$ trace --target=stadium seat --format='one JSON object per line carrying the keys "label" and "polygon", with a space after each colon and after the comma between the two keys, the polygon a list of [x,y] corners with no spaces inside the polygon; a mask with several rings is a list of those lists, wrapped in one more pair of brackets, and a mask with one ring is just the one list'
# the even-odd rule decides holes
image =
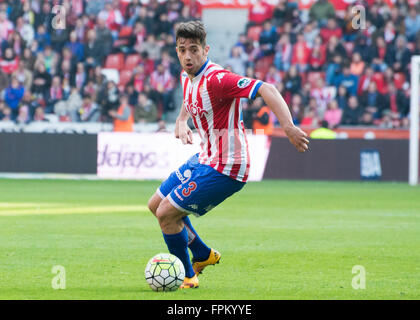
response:
{"label": "stadium seat", "polygon": [[126,69],[125,70],[121,70],[119,76],[119,85],[121,86],[125,86],[131,79],[134,71]]}
{"label": "stadium seat", "polygon": [[255,67],[255,73],[257,78],[260,79],[264,79],[271,65],[272,66],[273,65],[274,55],[269,55],[271,56],[267,56],[263,57],[256,62]]}
{"label": "stadium seat", "polygon": [[124,69],[127,70],[131,70],[131,71],[136,67],[137,67],[141,58],[140,55],[136,54],[132,54],[128,56],[127,57],[125,63]]}
{"label": "stadium seat", "polygon": [[118,53],[116,54],[112,54],[107,57],[105,64],[105,68],[108,69],[113,69],[122,70],[124,66],[124,54],[122,53]]}
{"label": "stadium seat", "polygon": [[260,33],[262,32],[263,28],[262,26],[253,26],[248,29],[247,37],[252,40],[255,41],[259,41]]}

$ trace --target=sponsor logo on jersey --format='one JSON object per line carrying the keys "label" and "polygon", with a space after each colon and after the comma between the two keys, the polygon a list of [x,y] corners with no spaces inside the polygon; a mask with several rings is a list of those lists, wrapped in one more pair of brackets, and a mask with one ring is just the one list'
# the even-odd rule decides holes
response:
{"label": "sponsor logo on jersey", "polygon": [[[178,189],[174,189],[174,193],[177,197],[178,198],[182,201],[184,200],[179,194],[177,190]],[[180,186],[177,188],[179,189],[182,187]]]}
{"label": "sponsor logo on jersey", "polygon": [[181,182],[182,184],[188,181],[191,176],[191,170],[188,169],[184,171],[184,174],[180,174],[182,173],[178,170],[175,171],[175,173],[177,177]]}
{"label": "sponsor logo on jersey", "polygon": [[220,83],[221,83],[221,79],[224,77],[225,73],[218,73],[216,76],[219,82]]}
{"label": "sponsor logo on jersey", "polygon": [[237,86],[242,89],[248,87],[251,82],[252,81],[248,78],[241,78],[239,81],[238,79]]}
{"label": "sponsor logo on jersey", "polygon": [[189,113],[194,116],[198,116],[201,118],[205,116],[205,114],[208,114],[208,112],[202,107],[198,105],[198,101],[193,101],[195,102],[188,104],[187,102],[189,101],[184,101],[184,104],[186,104],[186,108]]}

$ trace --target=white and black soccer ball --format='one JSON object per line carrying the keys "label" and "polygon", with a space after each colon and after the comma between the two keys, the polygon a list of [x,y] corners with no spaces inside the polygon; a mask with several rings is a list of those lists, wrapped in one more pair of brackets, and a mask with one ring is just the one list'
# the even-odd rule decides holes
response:
{"label": "white and black soccer ball", "polygon": [[151,288],[155,291],[173,291],[177,290],[182,283],[185,277],[185,269],[180,259],[173,255],[168,253],[159,253],[150,259],[146,267],[145,272],[145,278]]}

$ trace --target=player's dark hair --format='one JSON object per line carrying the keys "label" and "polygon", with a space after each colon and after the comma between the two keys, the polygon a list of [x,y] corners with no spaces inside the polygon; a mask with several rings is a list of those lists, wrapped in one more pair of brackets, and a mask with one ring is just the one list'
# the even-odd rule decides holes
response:
{"label": "player's dark hair", "polygon": [[206,31],[204,25],[202,21],[196,20],[197,21],[192,21],[180,23],[180,24],[176,31],[176,42],[178,42],[178,39],[181,38],[196,40],[204,47],[206,44]]}

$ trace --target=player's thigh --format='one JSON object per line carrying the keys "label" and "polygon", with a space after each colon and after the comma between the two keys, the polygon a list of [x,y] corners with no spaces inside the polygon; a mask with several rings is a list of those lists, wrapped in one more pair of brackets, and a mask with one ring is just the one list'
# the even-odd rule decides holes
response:
{"label": "player's thigh", "polygon": [[197,155],[194,155],[185,163],[176,170],[170,174],[168,178],[164,181],[162,183],[158,189],[156,190],[156,194],[162,199],[166,198],[169,193],[175,188],[182,184],[187,182],[191,178],[192,173],[195,169],[197,160]]}
{"label": "player's thigh", "polygon": [[189,214],[193,214],[197,216],[202,216],[225,200],[227,198],[242,189],[245,184],[220,173],[208,166],[202,165],[202,166],[193,171],[191,178],[185,183],[174,188],[168,196],[168,199],[171,204],[179,210]]}

